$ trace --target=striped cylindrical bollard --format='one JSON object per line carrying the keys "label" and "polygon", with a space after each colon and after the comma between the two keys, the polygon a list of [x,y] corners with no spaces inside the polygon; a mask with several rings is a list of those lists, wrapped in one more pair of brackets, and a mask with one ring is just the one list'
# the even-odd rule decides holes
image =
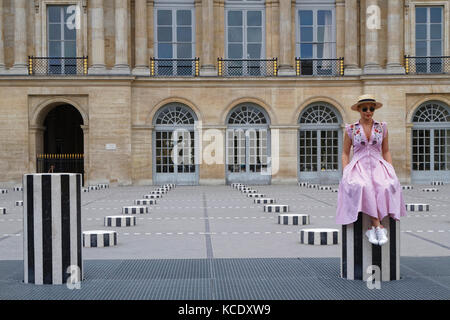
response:
{"label": "striped cylindrical bollard", "polygon": [[378,266],[380,273],[380,281],[400,280],[400,222],[387,216],[381,222],[387,232],[388,242],[381,246],[370,243],[365,233],[371,225],[371,221],[369,216],[360,212],[358,215],[358,220],[351,224],[342,226],[341,277],[351,280],[362,280],[366,281],[371,276],[376,279],[376,275],[372,275],[372,271],[377,269],[373,268]]}
{"label": "striped cylindrical bollard", "polygon": [[0,214],[6,214],[6,208],[1,208],[0,206]]}
{"label": "striped cylindrical bollard", "polygon": [[83,279],[83,269],[81,232],[81,174],[61,173],[51,174],[27,174],[23,175],[24,198],[23,217],[24,230],[23,235],[24,253],[24,282],[36,284],[64,284],[70,279],[71,283],[76,283]]}

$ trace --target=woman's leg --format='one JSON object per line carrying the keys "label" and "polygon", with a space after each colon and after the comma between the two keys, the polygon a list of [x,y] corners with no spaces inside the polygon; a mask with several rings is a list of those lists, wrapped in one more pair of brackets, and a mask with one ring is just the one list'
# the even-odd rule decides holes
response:
{"label": "woman's leg", "polygon": [[375,218],[371,216],[370,217],[372,224],[372,226],[376,228],[380,226],[382,227],[379,219],[377,218]]}

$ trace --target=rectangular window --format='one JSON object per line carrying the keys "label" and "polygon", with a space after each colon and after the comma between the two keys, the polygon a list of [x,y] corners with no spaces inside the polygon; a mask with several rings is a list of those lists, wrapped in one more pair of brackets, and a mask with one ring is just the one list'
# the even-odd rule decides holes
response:
{"label": "rectangular window", "polygon": [[416,58],[416,73],[441,73],[442,71],[443,63],[442,58],[429,58],[432,57],[439,57],[443,56],[443,48],[444,44],[443,37],[443,7],[427,7],[417,6],[415,9],[415,53],[416,57],[428,57],[426,58]]}
{"label": "rectangular window", "polygon": [[[328,59],[336,59],[336,44],[335,35],[336,31],[335,16],[335,10],[333,6],[317,6],[319,7],[301,6],[296,9],[296,56],[303,60],[301,64],[301,74],[306,75],[328,75],[332,73],[332,68],[333,62]],[[313,60],[311,59],[325,59],[323,60]]]}
{"label": "rectangular window", "polygon": [[48,67],[51,74],[77,74],[77,60],[75,58],[77,54],[76,45],[76,28],[71,17],[74,13],[68,9],[72,6],[60,6],[52,5],[47,7],[47,49],[49,60]]}
{"label": "rectangular window", "polygon": [[159,59],[170,59],[167,61],[160,61],[157,66],[158,70],[158,74],[165,75],[189,75],[193,74],[193,65],[192,60],[195,56],[195,19],[194,8],[189,6],[179,6],[175,7],[156,8],[155,12],[155,18],[156,30],[155,41],[156,57]]}

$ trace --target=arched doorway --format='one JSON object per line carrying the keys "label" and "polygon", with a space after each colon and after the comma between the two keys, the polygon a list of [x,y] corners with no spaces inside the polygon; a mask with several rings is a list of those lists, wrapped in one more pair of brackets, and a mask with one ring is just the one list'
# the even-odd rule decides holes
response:
{"label": "arched doorway", "polygon": [[341,142],[342,136],[340,125],[342,121],[337,110],[332,105],[322,102],[316,102],[305,108],[299,117],[298,150],[298,177],[299,181],[324,184],[338,184],[340,177],[341,165],[339,158],[342,148]]}
{"label": "arched doorway", "polygon": [[155,115],[153,122],[155,129],[153,133],[153,181],[155,185],[167,183],[173,183],[183,185],[197,185],[199,178],[199,167],[195,160],[196,156],[195,151],[197,147],[198,141],[194,127],[197,117],[195,113],[187,106],[177,102],[168,104],[161,108]]}
{"label": "arched doorway", "polygon": [[43,149],[37,155],[37,172],[43,173],[50,172],[62,172],[79,173],[84,175],[84,137],[82,127],[83,123],[83,119],[80,113],[76,108],[69,104],[62,104],[54,107],[48,112],[43,120],[44,131],[43,136]]}
{"label": "arched doorway", "polygon": [[231,110],[226,120],[227,126],[226,149],[226,174],[227,184],[238,182],[250,184],[270,184],[271,180],[271,176],[269,168],[268,157],[270,154],[270,133],[269,128],[270,120],[268,115],[264,109],[253,103],[242,103]]}
{"label": "arched doorway", "polygon": [[419,106],[413,115],[412,120],[413,125],[412,130],[412,139],[411,143],[412,149],[411,156],[412,154],[411,165],[412,163],[411,179],[413,183],[427,183],[434,180],[446,181],[450,181],[450,107],[441,101],[428,101]]}

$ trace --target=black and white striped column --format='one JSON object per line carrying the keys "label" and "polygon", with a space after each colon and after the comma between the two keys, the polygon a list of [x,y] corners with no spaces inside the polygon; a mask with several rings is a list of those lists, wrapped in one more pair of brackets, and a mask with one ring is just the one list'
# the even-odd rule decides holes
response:
{"label": "black and white striped column", "polygon": [[256,198],[255,200],[254,198],[254,203],[257,204],[271,204],[275,203],[275,199],[271,198]]}
{"label": "black and white striped column", "polygon": [[16,202],[15,200],[15,204],[16,208],[18,206],[23,206],[24,204],[23,200],[17,200]]}
{"label": "black and white striped column", "polygon": [[413,186],[409,185],[403,185],[402,188],[402,190],[412,190],[413,188]]}
{"label": "black and white striped column", "polygon": [[382,246],[371,244],[365,234],[368,229],[371,225],[371,221],[369,216],[360,212],[358,216],[358,220],[351,224],[342,226],[341,271],[342,278],[353,280],[365,280],[373,274],[367,272],[367,268],[373,265],[379,267],[381,272],[381,281],[400,280],[400,222],[390,217],[386,217],[380,222],[387,231],[388,242]]}
{"label": "black and white striped column", "polygon": [[338,244],[338,235],[339,231],[337,229],[322,228],[300,229],[300,243],[304,244],[313,245],[333,245]]}
{"label": "black and white striped column", "polygon": [[143,198],[146,199],[153,199],[162,198],[162,195],[160,194],[146,194],[148,195],[144,195]]}
{"label": "black and white striped column", "polygon": [[303,187],[309,186],[307,185],[310,183],[307,182],[298,182],[298,186]]}
{"label": "black and white striped column", "polygon": [[309,221],[310,221],[309,215],[305,214],[279,214],[278,217],[278,224],[291,225],[306,225],[310,223]]}
{"label": "black and white striped column", "polygon": [[444,182],[442,181],[433,181],[432,180],[431,185],[435,186],[439,186],[444,185]]}
{"label": "black and white striped column", "polygon": [[82,243],[81,238],[81,174],[55,173],[53,174],[27,174],[23,175],[24,198],[23,217],[24,229],[23,236],[24,250],[24,282],[36,284],[65,284],[70,275],[67,271],[69,267],[77,267],[79,271],[79,279],[83,279]]}
{"label": "black and white striped column", "polygon": [[257,193],[257,190],[253,189],[244,189],[240,191],[243,193],[248,194]]}
{"label": "black and white striped column", "polygon": [[109,184],[103,183],[97,185],[99,189],[105,189],[109,188]]}
{"label": "black and white striped column", "polygon": [[134,202],[134,204],[139,206],[140,205],[151,205],[156,204],[156,200],[154,199],[136,199]]}
{"label": "black and white striped column", "polygon": [[264,205],[264,212],[274,212],[278,213],[285,212],[289,212],[289,207],[288,205],[274,204],[266,204],[268,205]]}
{"label": "black and white striped column", "polygon": [[0,194],[7,194],[8,192],[8,190],[6,189],[0,189]]}
{"label": "black and white striped column", "polygon": [[95,190],[99,190],[99,187],[95,185],[90,185],[88,188],[89,191]]}
{"label": "black and white striped column", "polygon": [[144,214],[149,213],[149,207],[145,206],[124,206],[126,207],[122,207],[122,213],[125,214]]}
{"label": "black and white striped column", "polygon": [[6,215],[6,208],[2,208],[1,206],[0,210],[0,214],[4,215],[5,213]]}
{"label": "black and white striped column", "polygon": [[437,192],[440,190],[436,188],[423,188],[422,191],[425,192]]}
{"label": "black and white striped column", "polygon": [[96,247],[109,247],[117,245],[117,231],[101,230],[92,230],[90,231],[83,231],[83,247],[89,248]]}
{"label": "black and white striped column", "polygon": [[23,187],[21,186],[15,186],[13,189],[13,191],[17,192],[18,191],[23,191]]}
{"label": "black and white striped column", "polygon": [[330,186],[318,186],[318,190],[332,190],[332,187]]}
{"label": "black and white striped column", "polygon": [[136,217],[134,216],[106,216],[104,219],[104,225],[110,227],[124,227],[135,226],[136,224]]}
{"label": "black and white striped column", "polygon": [[408,211],[414,212],[419,211],[429,211],[429,204],[405,204],[407,212]]}
{"label": "black and white striped column", "polygon": [[248,192],[247,197],[252,198],[263,198],[267,196],[265,194],[255,193],[249,193]]}

